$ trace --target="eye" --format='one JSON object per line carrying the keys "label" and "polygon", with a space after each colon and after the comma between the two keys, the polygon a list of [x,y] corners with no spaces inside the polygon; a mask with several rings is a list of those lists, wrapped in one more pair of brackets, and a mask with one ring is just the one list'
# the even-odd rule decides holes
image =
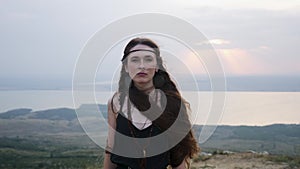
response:
{"label": "eye", "polygon": [[133,62],[139,62],[139,59],[135,57],[133,57],[133,59],[132,57],[130,61]]}
{"label": "eye", "polygon": [[151,62],[155,59],[151,56],[146,56],[145,59],[146,62]]}

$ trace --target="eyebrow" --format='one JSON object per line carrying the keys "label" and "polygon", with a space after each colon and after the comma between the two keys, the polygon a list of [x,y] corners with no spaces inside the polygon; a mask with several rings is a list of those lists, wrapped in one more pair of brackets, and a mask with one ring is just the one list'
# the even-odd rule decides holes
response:
{"label": "eyebrow", "polygon": [[[151,59],[156,57],[154,56],[150,55],[146,55],[142,57],[145,59],[151,58]],[[136,59],[140,59],[140,57],[139,56],[135,56],[135,55],[131,57],[130,60]]]}
{"label": "eyebrow", "polygon": [[131,59],[136,59],[140,57],[137,56],[132,56]]}
{"label": "eyebrow", "polygon": [[150,55],[146,55],[143,57],[149,58],[149,57],[153,58],[155,56]]}
{"label": "eyebrow", "polygon": [[[150,55],[145,55],[141,57],[148,58],[154,58],[156,56]],[[130,58],[140,58],[140,56],[136,55],[134,55]]]}

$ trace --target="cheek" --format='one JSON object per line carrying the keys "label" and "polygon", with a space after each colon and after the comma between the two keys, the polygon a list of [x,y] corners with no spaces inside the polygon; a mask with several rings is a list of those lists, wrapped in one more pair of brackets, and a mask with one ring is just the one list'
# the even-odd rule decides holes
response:
{"label": "cheek", "polygon": [[152,78],[155,74],[156,70],[155,68],[151,68],[150,70],[149,68],[149,74],[151,74]]}
{"label": "cheek", "polygon": [[137,68],[135,66],[128,64],[125,68],[127,73],[129,74],[132,79],[133,77],[137,72]]}

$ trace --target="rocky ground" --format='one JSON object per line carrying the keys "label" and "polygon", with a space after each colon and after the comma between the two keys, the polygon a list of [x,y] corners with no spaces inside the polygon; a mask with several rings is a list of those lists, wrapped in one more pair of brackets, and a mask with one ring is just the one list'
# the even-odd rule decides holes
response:
{"label": "rocky ground", "polygon": [[195,159],[193,163],[192,164],[191,169],[299,169],[300,167],[296,165],[291,165],[289,159],[279,161],[281,160],[274,161],[276,160],[270,160],[270,155],[266,155],[250,153],[231,153],[229,154],[224,154],[206,155],[202,155]]}

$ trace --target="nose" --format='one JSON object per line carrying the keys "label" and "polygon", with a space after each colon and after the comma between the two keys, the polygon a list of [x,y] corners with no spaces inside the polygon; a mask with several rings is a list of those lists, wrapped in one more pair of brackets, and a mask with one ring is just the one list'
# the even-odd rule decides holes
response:
{"label": "nose", "polygon": [[138,68],[141,69],[145,69],[144,61],[142,60],[141,60]]}

